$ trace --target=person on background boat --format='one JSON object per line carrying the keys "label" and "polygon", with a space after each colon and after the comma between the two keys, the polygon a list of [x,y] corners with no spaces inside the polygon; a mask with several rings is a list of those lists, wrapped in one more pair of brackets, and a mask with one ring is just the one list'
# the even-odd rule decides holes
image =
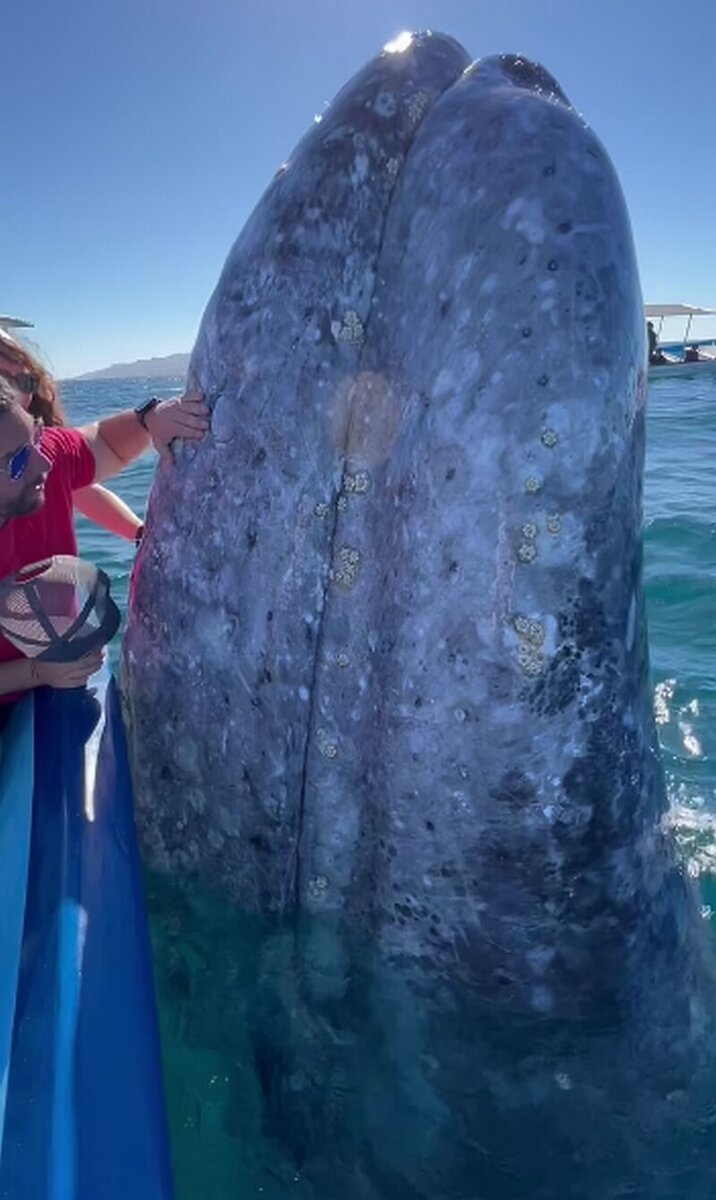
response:
{"label": "person on background boat", "polygon": [[[78,555],[72,510],[76,494],[100,480],[115,476],[148,448],[151,440],[162,455],[167,455],[170,442],[176,438],[201,439],[208,427],[208,409],[201,395],[189,394],[161,402],[154,399],[139,409],[122,412],[76,430],[59,426],[46,428],[41,417],[33,417],[24,405],[21,385],[12,371],[0,370],[0,580],[26,566],[57,554]],[[6,639],[0,635],[0,728],[9,704],[34,687],[72,688],[83,685],[102,663],[100,650],[70,664],[43,662],[25,657]]]}
{"label": "person on background boat", "polygon": [[697,344],[693,344],[685,350],[684,361],[686,363],[701,362],[701,358]]}
{"label": "person on background boat", "polygon": [[669,360],[658,346],[658,341],[656,332],[654,328],[653,322],[649,320],[647,324],[648,346],[649,344],[648,361],[650,366],[669,365]]}
{"label": "person on background boat", "polygon": [[[12,378],[20,394],[20,401],[32,416],[42,419],[45,427],[64,426],[66,422],[55,381],[39,361],[22,344],[0,329],[0,375]],[[92,522],[112,533],[139,544],[144,526],[139,516],[113,492],[96,483],[75,493],[73,500],[75,509]]]}
{"label": "person on background boat", "polygon": [[648,349],[649,363],[653,365],[657,354],[657,335],[652,321],[650,319],[647,323]]}

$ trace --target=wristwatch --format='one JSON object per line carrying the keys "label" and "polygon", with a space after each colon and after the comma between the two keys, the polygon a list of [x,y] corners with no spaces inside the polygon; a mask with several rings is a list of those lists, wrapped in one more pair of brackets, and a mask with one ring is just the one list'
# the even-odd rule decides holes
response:
{"label": "wristwatch", "polygon": [[148,415],[160,402],[158,397],[154,396],[141,405],[135,408],[134,411],[141,425],[147,430],[146,420]]}

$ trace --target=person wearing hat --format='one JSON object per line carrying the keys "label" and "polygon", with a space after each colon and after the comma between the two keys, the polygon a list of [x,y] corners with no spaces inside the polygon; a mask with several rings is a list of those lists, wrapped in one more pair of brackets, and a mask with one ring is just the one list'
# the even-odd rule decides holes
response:
{"label": "person wearing hat", "polygon": [[[23,381],[13,372],[0,367],[0,579],[5,579],[22,568],[55,555],[78,555],[72,510],[76,493],[99,481],[115,476],[148,448],[151,440],[162,455],[167,455],[170,442],[177,438],[200,439],[208,428],[208,409],[201,394],[188,394],[161,402],[154,397],[140,408],[119,413],[77,430],[59,426],[46,428],[41,418],[32,416],[23,405]],[[73,663],[50,663],[24,657],[6,638],[0,636],[0,706],[5,706],[30,689],[43,685],[60,689],[82,686],[101,664],[101,650]]]}

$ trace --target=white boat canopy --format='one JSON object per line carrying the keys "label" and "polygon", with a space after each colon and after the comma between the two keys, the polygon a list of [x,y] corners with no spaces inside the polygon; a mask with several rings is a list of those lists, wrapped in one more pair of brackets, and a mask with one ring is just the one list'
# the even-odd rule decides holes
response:
{"label": "white boat canopy", "polygon": [[681,304],[668,304],[666,305],[645,305],[645,313],[647,318],[653,318],[657,319],[674,316],[679,317],[687,317],[712,315],[716,315],[716,309],[712,308],[706,308]]}
{"label": "white boat canopy", "polygon": [[[656,331],[658,343],[672,344],[671,342],[685,346],[690,339],[691,329],[694,318],[701,317],[716,317],[716,309],[682,304],[667,304],[663,305],[645,305],[645,315],[648,320],[659,321]],[[661,338],[664,331],[664,322],[670,318],[676,318],[684,322],[683,332],[681,336],[673,339]],[[695,345],[699,339],[694,339]],[[712,340],[713,336],[707,340]]]}
{"label": "white boat canopy", "polygon": [[5,315],[0,315],[0,329],[27,328],[33,328],[32,323],[26,320],[16,317]]}

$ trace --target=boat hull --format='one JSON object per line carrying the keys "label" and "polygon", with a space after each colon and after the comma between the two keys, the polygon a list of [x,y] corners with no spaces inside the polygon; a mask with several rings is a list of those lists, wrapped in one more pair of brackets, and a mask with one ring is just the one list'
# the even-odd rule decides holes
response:
{"label": "boat hull", "polygon": [[[133,819],[132,794],[118,692],[112,679],[96,677],[91,691],[40,691],[12,719],[3,749],[12,759],[21,742],[25,748],[25,771],[8,772],[0,802],[0,815],[9,801],[15,826],[13,871],[27,882],[25,900],[13,907],[15,947],[22,942],[18,966],[0,981],[7,1094],[0,1163],[0,1197],[24,1200],[171,1200],[172,1192],[150,949]],[[26,836],[32,806],[32,835]]]}

